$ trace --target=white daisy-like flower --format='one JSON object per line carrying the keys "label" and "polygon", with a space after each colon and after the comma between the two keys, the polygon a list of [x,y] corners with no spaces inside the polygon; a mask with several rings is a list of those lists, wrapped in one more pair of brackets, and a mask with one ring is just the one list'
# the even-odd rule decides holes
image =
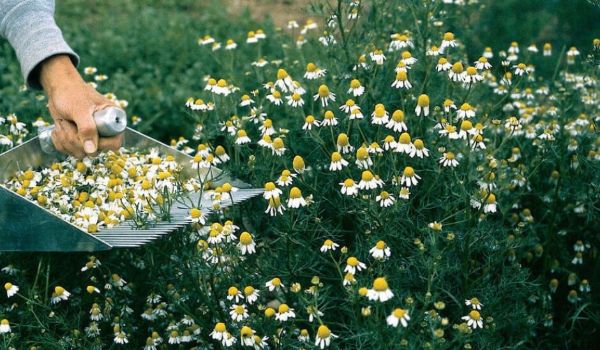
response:
{"label": "white daisy-like flower", "polygon": [[258,299],[260,295],[260,291],[251,286],[246,286],[244,289],[244,295],[248,304],[254,304]]}
{"label": "white daisy-like flower", "polygon": [[379,277],[374,280],[372,288],[367,291],[367,297],[369,300],[376,301],[385,302],[393,298],[394,294],[389,288],[387,281],[384,277]]}
{"label": "white daisy-like flower", "polygon": [[283,193],[281,189],[277,188],[273,182],[267,182],[264,187],[264,190],[263,197],[268,200],[274,197],[278,197]]}
{"label": "white daisy-like flower", "polygon": [[355,275],[357,271],[361,271],[365,269],[366,269],[366,264],[362,262],[361,262],[355,257],[352,256],[347,259],[347,264],[345,268],[344,267],[344,272],[351,273],[349,274]]}
{"label": "white daisy-like flower", "polygon": [[252,254],[256,252],[256,244],[251,234],[250,233],[245,231],[240,234],[239,240],[238,247],[243,255],[250,254]]}
{"label": "white daisy-like flower", "polygon": [[206,217],[200,209],[196,208],[191,208],[189,211],[189,215],[186,219],[193,223],[204,225],[206,220]]}
{"label": "white daisy-like flower", "polygon": [[277,290],[284,288],[284,286],[281,281],[280,278],[276,277],[271,280],[265,283],[265,287],[267,287],[270,292]]}
{"label": "white daisy-like flower", "polygon": [[318,93],[313,96],[313,97],[315,101],[320,100],[323,107],[329,106],[328,105],[329,101],[335,101],[335,94],[329,90],[329,88],[325,85],[320,85],[318,89]]}
{"label": "white daisy-like flower", "polygon": [[301,191],[298,187],[294,187],[290,190],[289,197],[287,203],[288,208],[296,208],[303,207],[307,205],[306,201],[302,195]]}
{"label": "white daisy-like flower", "polygon": [[242,304],[235,304],[230,307],[230,316],[233,321],[238,322],[242,321],[247,318],[249,317],[248,311],[246,305]]}
{"label": "white daisy-like flower", "polygon": [[383,187],[384,183],[379,177],[374,175],[371,171],[367,170],[366,170],[362,172],[361,179],[358,186],[359,188],[364,190],[375,189],[379,187]]}
{"label": "white daisy-like flower", "polygon": [[327,239],[327,241],[326,239],[321,247],[320,246],[320,251],[323,253],[325,253],[329,251],[335,251],[339,246],[340,245],[336,243],[329,239]]}
{"label": "white daisy-like flower", "polygon": [[400,324],[404,327],[406,328],[408,326],[408,322],[410,319],[410,317],[408,313],[408,310],[400,308],[395,308],[392,312],[386,319],[386,321],[389,326],[396,327]]}
{"label": "white daisy-like flower", "polygon": [[391,251],[390,249],[384,241],[380,240],[369,250],[369,252],[374,259],[379,260],[383,260],[389,258],[391,255]]}
{"label": "white daisy-like flower", "polygon": [[403,170],[403,174],[401,178],[400,184],[409,187],[414,186],[418,184],[418,180],[422,178],[421,177],[415,173],[414,168],[408,166]]}
{"label": "white daisy-like flower", "polygon": [[395,200],[394,196],[388,192],[387,191],[383,191],[376,197],[376,201],[378,201],[381,207],[388,207],[394,204]]}
{"label": "white daisy-like flower", "polygon": [[365,88],[363,87],[358,79],[353,79],[350,84],[350,88],[348,89],[347,93],[351,94],[355,97],[361,96],[365,92]]}
{"label": "white daisy-like flower", "polygon": [[284,322],[290,319],[295,318],[295,312],[293,308],[291,308],[286,304],[280,304],[278,308],[278,312],[275,315],[275,319],[279,321]]}
{"label": "white daisy-like flower", "polygon": [[479,299],[475,297],[473,297],[473,298],[465,300],[465,304],[466,306],[470,306],[475,310],[481,310],[481,308],[483,305],[484,304],[480,303]]}
{"label": "white daisy-like flower", "polygon": [[351,179],[347,179],[343,182],[338,184],[342,186],[341,189],[341,193],[350,196],[354,196],[358,194],[358,191],[359,187],[355,182],[355,181]]}
{"label": "white daisy-like flower", "polygon": [[473,329],[482,328],[483,328],[483,320],[479,311],[475,310],[471,310],[468,315],[462,317],[463,320],[467,321],[467,325]]}
{"label": "white daisy-like flower", "polygon": [[325,325],[320,325],[317,331],[317,333],[315,339],[315,346],[320,347],[318,348],[323,349],[329,346],[333,338],[337,338],[338,336],[332,333],[329,328]]}
{"label": "white daisy-like flower", "polygon": [[6,289],[7,297],[9,298],[15,295],[19,291],[19,287],[9,282],[8,282],[4,284],[5,291]]}
{"label": "white daisy-like flower", "polygon": [[331,156],[331,162],[329,168],[330,171],[339,171],[341,170],[349,164],[349,162],[345,160],[339,152],[333,152]]}
{"label": "white daisy-like flower", "polygon": [[388,123],[389,119],[389,114],[386,110],[384,105],[382,104],[377,104],[372,114],[370,115],[372,116],[371,123],[375,125],[384,125]]}
{"label": "white daisy-like flower", "polygon": [[456,159],[455,154],[452,152],[445,152],[441,158],[439,159],[439,163],[443,165],[441,166],[448,167],[454,167],[458,166],[459,162]]}

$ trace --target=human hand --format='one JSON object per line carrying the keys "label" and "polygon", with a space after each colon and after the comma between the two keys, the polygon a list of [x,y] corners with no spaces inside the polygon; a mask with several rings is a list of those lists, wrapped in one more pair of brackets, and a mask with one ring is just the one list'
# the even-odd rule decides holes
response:
{"label": "human hand", "polygon": [[122,134],[111,137],[99,137],[93,117],[93,113],[115,104],[100,94],[89,84],[85,83],[73,65],[69,57],[65,55],[58,55],[49,58],[42,62],[40,73],[40,81],[48,97],[48,108],[56,126],[52,134],[52,139],[56,149],[60,152],[69,154],[78,158],[82,158],[87,155],[95,155],[98,150],[118,150],[122,144],[123,138]]}

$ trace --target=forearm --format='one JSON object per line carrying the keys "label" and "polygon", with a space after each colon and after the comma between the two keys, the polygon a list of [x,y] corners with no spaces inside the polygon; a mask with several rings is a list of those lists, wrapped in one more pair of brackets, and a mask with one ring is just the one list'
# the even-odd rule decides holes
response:
{"label": "forearm", "polygon": [[57,55],[46,59],[40,64],[39,71],[39,82],[48,95],[50,95],[59,88],[64,88],[65,84],[84,84],[83,80],[68,56],[66,55]]}
{"label": "forearm", "polygon": [[34,88],[41,88],[39,77],[40,63],[50,57],[61,54],[69,56],[73,64],[77,64],[78,57],[65,41],[60,30],[54,20],[54,0],[0,0],[0,35],[6,38],[14,48],[21,66],[23,76],[28,84]]}

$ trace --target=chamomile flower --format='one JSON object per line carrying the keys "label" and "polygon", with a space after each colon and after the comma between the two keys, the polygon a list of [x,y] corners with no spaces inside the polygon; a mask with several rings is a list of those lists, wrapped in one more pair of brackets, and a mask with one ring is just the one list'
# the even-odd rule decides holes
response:
{"label": "chamomile flower", "polygon": [[275,291],[284,288],[284,286],[281,281],[280,278],[276,277],[271,280],[265,283],[265,287],[267,287],[270,292]]}
{"label": "chamomile flower", "polygon": [[436,65],[436,70],[439,72],[441,72],[449,70],[453,67],[452,66],[445,57],[442,57],[438,59],[438,63]]}
{"label": "chamomile flower", "polygon": [[249,317],[248,311],[246,305],[242,304],[235,304],[230,307],[230,316],[233,321],[238,322],[242,321],[247,318]]}
{"label": "chamomile flower", "polygon": [[281,186],[288,186],[292,184],[293,182],[293,178],[297,176],[297,174],[292,174],[289,170],[285,169],[287,170],[283,170],[280,176],[277,181],[277,184]]}
{"label": "chamomile flower", "polygon": [[474,62],[475,66],[476,69],[481,70],[487,70],[492,68],[492,65],[488,62],[488,58],[487,58],[483,56],[478,59],[478,60]]}
{"label": "chamomile flower", "polygon": [[375,189],[379,187],[383,187],[384,183],[379,177],[374,175],[371,171],[367,170],[366,170],[362,172],[361,179],[358,186],[360,189],[365,190]]}
{"label": "chamomile flower", "polygon": [[387,135],[384,140],[383,143],[383,148],[387,151],[391,150],[395,150],[397,146],[397,143],[392,135]]}
{"label": "chamomile flower", "polygon": [[425,147],[424,142],[420,139],[415,139],[414,143],[413,141],[413,146],[409,154],[409,155],[412,159],[415,155],[420,158],[427,157],[429,156],[429,150]]}
{"label": "chamomile flower", "polygon": [[353,79],[350,84],[350,88],[348,89],[347,93],[351,94],[355,97],[361,96],[364,93],[365,89],[361,84],[359,80],[357,79]]}
{"label": "chamomile flower", "polygon": [[369,252],[374,259],[379,260],[384,260],[390,257],[391,253],[390,249],[384,241],[377,241],[373,247],[374,248],[369,249]]}
{"label": "chamomile flower", "polygon": [[391,86],[398,89],[402,88],[409,89],[413,86],[412,85],[408,79],[406,71],[401,71],[396,74],[396,77],[394,81]]}
{"label": "chamomile flower", "polygon": [[379,277],[374,280],[372,288],[367,291],[367,297],[369,300],[376,301],[385,302],[389,300],[394,296],[393,292],[389,288],[388,283],[384,277]]}
{"label": "chamomile flower", "polygon": [[304,130],[312,130],[312,126],[319,127],[320,123],[313,115],[307,115],[305,118],[305,122],[302,128]]}
{"label": "chamomile flower", "polygon": [[51,304],[55,304],[60,302],[63,301],[67,301],[69,298],[71,294],[61,286],[56,286],[53,293],[52,294],[51,300]]}
{"label": "chamomile flower", "polygon": [[481,310],[481,308],[483,305],[484,304],[480,303],[479,299],[475,297],[473,297],[473,298],[465,300],[465,305],[467,306],[471,306],[473,310]]}
{"label": "chamomile flower", "polygon": [[287,103],[288,105],[296,108],[297,107],[301,107],[304,105],[304,101],[299,93],[293,93],[292,95],[288,96],[286,96]]}
{"label": "chamomile flower", "polygon": [[238,130],[235,141],[235,144],[239,145],[246,144],[251,142],[250,138],[248,137],[246,131],[242,129],[241,129],[239,130]]}
{"label": "chamomile flower", "polygon": [[360,108],[360,107],[356,105],[355,101],[351,99],[348,99],[345,103],[344,105],[340,106],[340,110],[346,113],[350,113],[352,109],[356,108]]}
{"label": "chamomile flower", "polygon": [[386,58],[382,50],[378,49],[375,49],[375,50],[369,53],[369,55],[370,59],[376,63],[378,65],[383,65],[384,62]]}
{"label": "chamomile flower", "polygon": [[458,166],[459,163],[454,153],[452,152],[445,152],[441,158],[439,159],[439,163],[443,165],[441,166],[448,167],[454,167]]}
{"label": "chamomile flower", "polygon": [[272,154],[279,156],[281,156],[286,152],[287,148],[286,148],[282,138],[278,137],[273,140],[272,147]]}
{"label": "chamomile flower", "polygon": [[290,76],[285,69],[279,68],[277,74],[277,79],[274,84],[276,88],[285,93],[294,89],[293,79]]}
{"label": "chamomile flower", "polygon": [[455,82],[464,82],[466,74],[463,67],[462,62],[458,61],[451,65],[452,66],[448,74],[448,75],[450,79],[451,80]]}
{"label": "chamomile flower", "polygon": [[339,246],[340,245],[336,243],[329,239],[326,239],[320,249],[321,252],[324,253],[328,251],[335,251]]}
{"label": "chamomile flower", "polygon": [[329,88],[325,85],[320,85],[318,89],[318,93],[313,96],[313,97],[315,101],[320,100],[323,107],[329,106],[328,105],[329,101],[335,101],[335,94],[329,90]]}
{"label": "chamomile flower", "polygon": [[323,348],[329,347],[330,344],[332,339],[337,338],[338,336],[332,333],[329,328],[325,325],[320,325],[317,331],[317,333],[315,339],[315,346],[319,347],[321,349],[325,349]]}
{"label": "chamomile flower", "polygon": [[469,141],[470,147],[473,149],[478,149],[476,148],[482,149],[486,149],[486,145],[485,145],[483,136],[480,134],[475,134]]}
{"label": "chamomile flower", "polygon": [[387,316],[386,321],[389,326],[396,327],[400,324],[404,327],[406,328],[408,326],[408,322],[410,319],[410,317],[408,313],[408,310],[400,308],[395,308],[389,316]]}
{"label": "chamomile flower", "polygon": [[268,206],[266,210],[265,209],[265,213],[269,213],[269,215],[274,216],[278,214],[282,214],[284,213],[282,212],[286,210],[281,201],[280,197],[273,197],[268,200]]}
{"label": "chamomile flower", "polygon": [[9,282],[8,282],[4,284],[5,291],[6,289],[7,297],[9,298],[13,296],[18,293],[19,289],[19,287]]}
{"label": "chamomile flower", "polygon": [[457,45],[454,34],[451,32],[446,32],[443,36],[443,38],[440,47],[441,51],[443,51],[447,48],[452,47],[456,47]]}
{"label": "chamomile flower", "polygon": [[552,54],[552,47],[551,43],[545,43],[543,46],[543,56],[551,56]]}
{"label": "chamomile flower", "polygon": [[389,114],[386,110],[384,105],[380,103],[375,106],[374,112],[370,115],[372,116],[371,123],[375,125],[384,125],[388,123],[389,119]]}
{"label": "chamomile flower", "polygon": [[193,223],[204,225],[205,223],[206,218],[202,211],[200,209],[196,208],[191,208],[189,211],[189,215],[186,219]]}
{"label": "chamomile flower", "polygon": [[344,133],[340,133],[337,138],[337,142],[336,143],[337,147],[337,151],[342,153],[345,154],[353,151],[354,147],[349,143],[349,139],[348,135]]}
{"label": "chamomile flower", "polygon": [[514,66],[513,67],[515,75],[520,76],[521,76],[526,73],[528,73],[527,69],[527,65],[523,63],[520,63]]}
{"label": "chamomile flower", "polygon": [[355,275],[357,271],[361,271],[367,268],[365,263],[359,261],[356,257],[351,256],[347,259],[346,263],[347,263],[346,267],[344,268],[344,272],[350,273],[353,275]]}
{"label": "chamomile flower", "polygon": [[478,73],[477,69],[474,67],[470,66],[469,68],[468,66],[463,76],[463,79],[464,83],[475,83],[479,82],[483,80],[483,76],[482,75]]}
{"label": "chamomile flower", "polygon": [[370,157],[367,148],[363,146],[362,146],[357,150],[356,155],[356,160],[355,164],[357,165],[359,169],[367,169],[374,164]]}
{"label": "chamomile flower", "polygon": [[0,334],[4,334],[12,332],[11,331],[11,329],[9,321],[6,319],[2,319],[0,322]]}
{"label": "chamomile flower", "polygon": [[358,187],[354,180],[348,178],[341,183],[338,184],[341,185],[341,193],[350,196],[354,196],[358,194],[359,185]]}
{"label": "chamomile flower", "polygon": [[405,123],[405,115],[403,111],[401,110],[395,110],[392,114],[391,118],[389,120],[385,126],[390,129],[391,129],[396,132],[400,132],[407,131],[407,126]]}
{"label": "chamomile flower", "polygon": [[324,112],[323,119],[321,122],[321,127],[328,126],[334,126],[338,125],[338,121],[333,112],[329,110],[328,110]]}
{"label": "chamomile flower", "polygon": [[215,340],[221,341],[226,333],[227,333],[227,329],[225,323],[219,322],[217,322],[213,330],[210,334],[211,338]]}
{"label": "chamomile flower", "polygon": [[483,328],[483,320],[479,311],[475,310],[471,310],[468,315],[462,317],[463,320],[467,321],[467,325],[473,329],[482,328]]}
{"label": "chamomile flower", "polygon": [[394,196],[388,192],[387,191],[383,191],[376,197],[376,201],[378,201],[380,206],[383,207],[388,207],[394,204],[395,200]]}
{"label": "chamomile flower", "polygon": [[303,197],[301,191],[298,187],[294,187],[290,190],[289,197],[287,203],[288,208],[297,208],[306,206],[307,204],[306,200]]}
{"label": "chamomile flower", "polygon": [[331,171],[339,171],[341,170],[349,164],[342,156],[339,152],[333,152],[331,156],[331,161],[329,169]]}
{"label": "chamomile flower", "polygon": [[273,90],[270,94],[266,96],[267,100],[277,106],[281,105],[283,102],[282,98],[281,97],[281,92],[277,90]]}
{"label": "chamomile flower", "polygon": [[240,234],[239,240],[238,247],[243,255],[250,254],[252,254],[256,252],[256,244],[254,240],[252,235],[248,232],[245,231]]}
{"label": "chamomile flower", "polygon": [[317,79],[325,76],[327,70],[319,68],[316,64],[312,63],[308,63],[306,67],[306,71],[304,75],[304,78],[311,80]]}
{"label": "chamomile flower", "polygon": [[396,148],[394,152],[410,154],[412,151],[414,147],[413,143],[411,141],[411,137],[409,133],[405,132],[403,132],[400,136],[397,143]]}
{"label": "chamomile flower", "polygon": [[425,117],[429,115],[430,101],[429,96],[425,94],[420,94],[417,100],[417,105],[415,109],[415,112],[417,116],[421,116],[421,115],[425,116]]}
{"label": "chamomile flower", "polygon": [[278,310],[278,311],[275,315],[275,319],[282,322],[288,321],[288,320],[296,317],[296,315],[294,309],[289,307],[287,304],[284,303],[279,305]]}
{"label": "chamomile flower", "polygon": [[263,197],[268,200],[275,197],[279,197],[282,193],[281,189],[277,188],[273,182],[267,182],[264,186],[264,190]]}
{"label": "chamomile flower", "polygon": [[418,184],[418,180],[422,178],[421,177],[415,173],[414,168],[408,166],[403,170],[403,174],[401,178],[400,184],[409,187],[414,186]]}
{"label": "chamomile flower", "polygon": [[246,286],[244,289],[244,295],[248,304],[253,304],[257,301],[260,294],[258,290],[251,286]]}

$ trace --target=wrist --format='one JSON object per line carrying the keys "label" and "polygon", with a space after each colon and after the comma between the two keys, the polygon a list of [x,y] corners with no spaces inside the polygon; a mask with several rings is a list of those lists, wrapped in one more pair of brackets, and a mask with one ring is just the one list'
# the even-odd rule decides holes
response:
{"label": "wrist", "polygon": [[57,55],[48,58],[41,63],[40,72],[40,82],[45,91],[49,95],[51,95],[53,91],[65,86],[65,84],[84,83],[81,77],[74,66],[69,56],[65,55]]}

